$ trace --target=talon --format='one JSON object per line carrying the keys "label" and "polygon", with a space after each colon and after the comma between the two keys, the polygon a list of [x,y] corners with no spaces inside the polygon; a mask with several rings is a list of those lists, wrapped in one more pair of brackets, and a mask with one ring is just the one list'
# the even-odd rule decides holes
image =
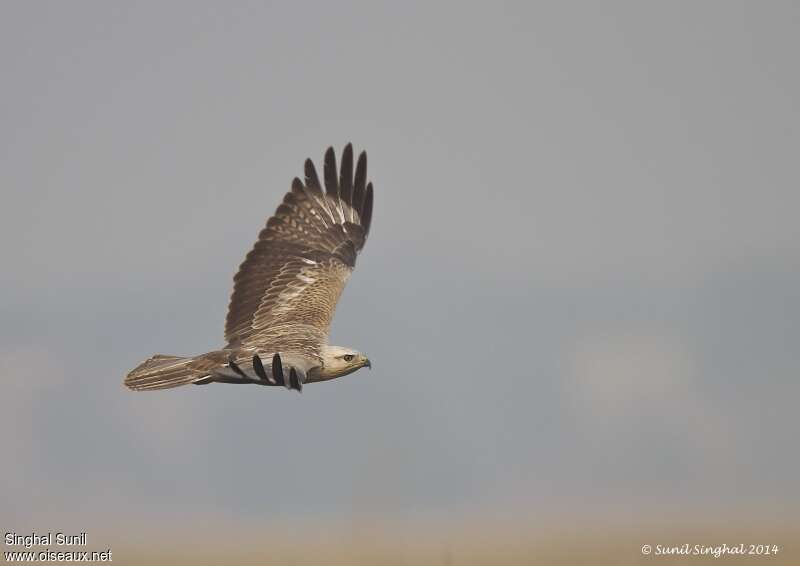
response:
{"label": "talon", "polygon": [[272,373],[274,380],[277,385],[285,385],[284,375],[280,356],[277,352],[273,357],[272,364]]}

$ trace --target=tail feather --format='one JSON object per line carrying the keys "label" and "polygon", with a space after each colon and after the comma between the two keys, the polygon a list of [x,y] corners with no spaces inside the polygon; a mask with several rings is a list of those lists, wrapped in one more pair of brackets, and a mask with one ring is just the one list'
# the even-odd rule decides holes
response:
{"label": "tail feather", "polygon": [[124,380],[125,385],[132,390],[155,390],[172,388],[197,382],[209,376],[214,369],[220,366],[222,361],[221,352],[210,352],[210,353],[195,357],[182,357],[157,354],[146,360],[129,373]]}

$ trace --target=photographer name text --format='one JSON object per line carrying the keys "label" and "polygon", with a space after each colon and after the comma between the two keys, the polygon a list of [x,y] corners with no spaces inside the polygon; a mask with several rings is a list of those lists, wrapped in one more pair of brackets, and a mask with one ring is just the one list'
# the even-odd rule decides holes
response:
{"label": "photographer name text", "polygon": [[5,532],[4,542],[6,546],[22,546],[27,549],[37,546],[87,546],[87,534],[84,532],[76,534],[68,534],[61,532],[33,533],[24,535],[13,532]]}

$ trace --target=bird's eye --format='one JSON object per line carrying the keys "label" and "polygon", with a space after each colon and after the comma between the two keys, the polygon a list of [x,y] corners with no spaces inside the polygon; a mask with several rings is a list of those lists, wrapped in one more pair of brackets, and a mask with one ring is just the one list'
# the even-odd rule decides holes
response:
{"label": "bird's eye", "polygon": [[350,354],[347,354],[343,356],[344,361],[349,362],[353,360],[354,359],[354,355]]}

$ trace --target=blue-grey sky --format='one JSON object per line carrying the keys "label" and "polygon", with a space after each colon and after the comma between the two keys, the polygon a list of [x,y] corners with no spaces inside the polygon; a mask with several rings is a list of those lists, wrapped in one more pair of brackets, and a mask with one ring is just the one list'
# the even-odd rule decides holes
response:
{"label": "blue-grey sky", "polygon": [[[731,507],[800,505],[800,460],[796,446],[800,323],[800,75],[797,70],[799,7],[791,2],[504,3],[10,2],[0,6],[0,259],[0,426],[4,432],[4,464],[0,469],[0,523],[18,529],[63,517],[96,523],[189,516],[249,521],[374,513],[401,518],[412,514],[459,515],[484,508],[511,512],[615,505],[646,515],[663,503]],[[195,354],[219,347],[233,274],[303,163],[349,141],[367,152],[376,195],[372,234],[338,309],[331,341],[367,352],[375,368],[297,394],[264,388],[212,386],[139,394],[123,389],[122,376],[150,353]]]}

